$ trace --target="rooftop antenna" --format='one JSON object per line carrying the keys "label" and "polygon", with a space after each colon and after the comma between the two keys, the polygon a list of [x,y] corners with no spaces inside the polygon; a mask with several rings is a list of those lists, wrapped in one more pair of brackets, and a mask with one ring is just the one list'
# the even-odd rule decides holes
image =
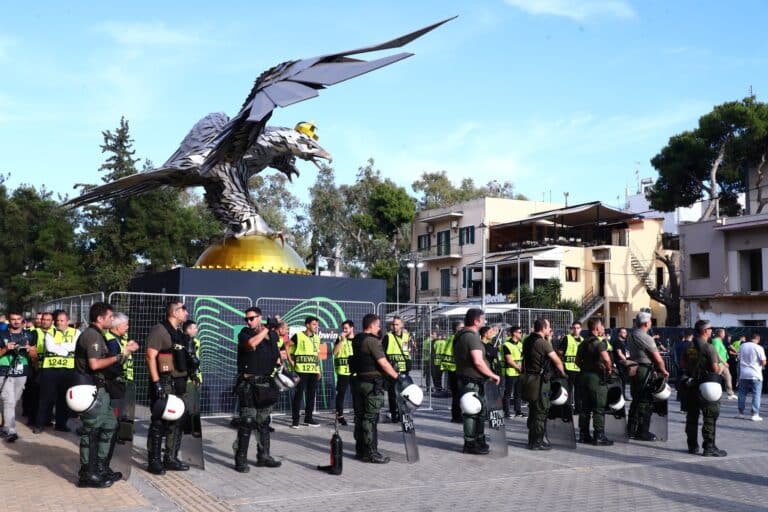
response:
{"label": "rooftop antenna", "polygon": [[565,206],[567,209],[568,205],[568,202],[569,192],[563,192],[564,197],[565,201]]}
{"label": "rooftop antenna", "polygon": [[640,173],[639,168],[640,162],[636,160],[635,165],[636,163],[636,168],[634,172],[636,178],[637,186],[637,190],[636,194],[640,194],[641,192]]}

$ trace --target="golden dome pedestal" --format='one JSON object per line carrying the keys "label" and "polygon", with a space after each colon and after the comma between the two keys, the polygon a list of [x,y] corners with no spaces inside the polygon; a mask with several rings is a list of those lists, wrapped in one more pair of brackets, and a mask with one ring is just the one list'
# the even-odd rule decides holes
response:
{"label": "golden dome pedestal", "polygon": [[207,248],[198,259],[194,267],[204,269],[216,269],[254,271],[295,274],[311,274],[300,257],[292,247],[283,244],[281,238],[273,238],[263,235],[248,235],[241,238],[227,238],[220,242]]}

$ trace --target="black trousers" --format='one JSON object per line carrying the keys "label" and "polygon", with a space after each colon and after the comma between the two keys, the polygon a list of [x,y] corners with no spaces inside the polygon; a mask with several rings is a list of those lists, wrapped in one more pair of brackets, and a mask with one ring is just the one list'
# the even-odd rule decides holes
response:
{"label": "black trousers", "polygon": [[22,413],[28,420],[28,425],[32,425],[36,422],[39,403],[40,401],[39,371],[30,366],[30,373],[27,379],[22,396]]}
{"label": "black trousers", "polygon": [[568,385],[569,401],[572,403],[574,414],[578,414],[581,410],[582,404],[582,396],[580,382],[580,372],[565,371],[568,379]]}
{"label": "black trousers", "polygon": [[463,422],[463,418],[460,406],[461,388],[460,380],[455,371],[447,371],[448,379],[448,385],[452,396],[451,407],[451,421],[456,422]]}
{"label": "black trousers", "polygon": [[70,384],[74,370],[62,368],[43,368],[40,374],[40,393],[37,414],[33,425],[41,428],[47,425],[51,418],[52,410],[55,405],[55,425],[60,428],[65,427],[70,415],[70,411],[66,403],[66,393],[71,384]]}
{"label": "black trousers", "polygon": [[504,376],[503,413],[508,416],[510,412],[510,398],[512,398],[514,406],[514,410],[516,414],[522,414],[521,403],[521,394],[520,377],[519,376]]}
{"label": "black trousers", "polygon": [[298,373],[300,380],[295,387],[292,402],[292,419],[294,424],[298,424],[299,420],[302,395],[304,395],[305,415],[305,421],[312,420],[318,379],[317,373]]}
{"label": "black trousers", "polygon": [[336,396],[335,400],[337,416],[341,417],[343,414],[345,397],[350,385],[350,376],[346,375],[336,375]]}
{"label": "black trousers", "polygon": [[435,389],[442,389],[442,377],[443,373],[439,365],[433,364],[431,366],[432,384]]}

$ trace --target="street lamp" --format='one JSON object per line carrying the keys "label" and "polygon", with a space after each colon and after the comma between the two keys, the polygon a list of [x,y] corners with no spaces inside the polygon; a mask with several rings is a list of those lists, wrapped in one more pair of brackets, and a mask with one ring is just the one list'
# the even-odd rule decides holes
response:
{"label": "street lamp", "polygon": [[486,228],[489,227],[485,224],[485,220],[478,226],[482,231],[481,262],[482,266],[481,277],[481,309],[485,310],[486,304]]}
{"label": "street lamp", "polygon": [[414,269],[414,291],[415,293],[414,298],[414,302],[418,305],[418,297],[419,285],[418,278],[418,269],[424,268],[424,263],[418,260],[418,259],[413,259],[409,260],[406,266],[410,269]]}

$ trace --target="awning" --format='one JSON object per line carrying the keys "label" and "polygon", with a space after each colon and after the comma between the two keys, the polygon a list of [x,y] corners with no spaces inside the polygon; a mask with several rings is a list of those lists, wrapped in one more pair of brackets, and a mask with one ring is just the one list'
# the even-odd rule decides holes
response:
{"label": "awning", "polygon": [[[540,259],[548,253],[562,252],[559,247],[541,247],[539,248],[530,248],[519,251],[518,250],[506,251],[498,253],[492,253],[486,257],[486,266],[491,266],[503,263],[513,263],[517,262],[518,258],[522,260],[531,258],[535,260]],[[482,266],[482,258],[464,266],[471,267]]]}
{"label": "awning", "polygon": [[635,218],[643,218],[640,214],[625,211],[605,205],[598,201],[532,214],[528,217],[517,221],[493,225],[491,229],[496,229],[524,225],[534,223],[539,223],[544,220],[553,222],[558,225],[569,226],[581,226],[593,223],[598,224],[610,224]]}
{"label": "awning", "polygon": [[[476,304],[472,305],[466,305],[446,308],[446,310],[435,312],[434,314],[445,316],[464,316],[469,309],[474,308],[479,308],[480,304]],[[500,314],[508,311],[517,309],[517,304],[486,304],[484,311],[485,314]]]}

